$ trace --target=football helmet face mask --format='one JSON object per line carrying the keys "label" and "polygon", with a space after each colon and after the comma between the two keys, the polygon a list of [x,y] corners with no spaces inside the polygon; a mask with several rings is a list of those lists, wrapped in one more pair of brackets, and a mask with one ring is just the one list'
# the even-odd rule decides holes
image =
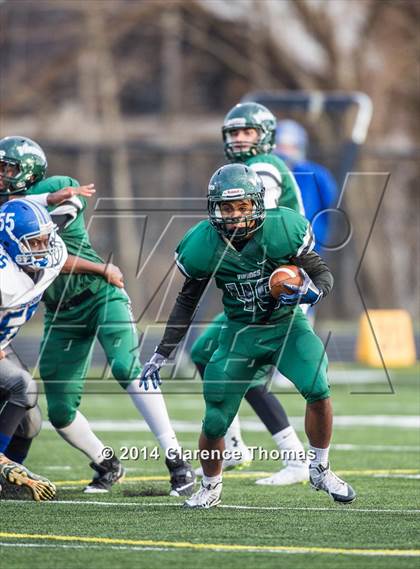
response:
{"label": "football helmet face mask", "polygon": [[44,152],[40,146],[29,138],[17,136],[11,136],[0,139],[0,195],[19,193],[24,192],[31,186],[45,177],[47,166],[47,160]]}
{"label": "football helmet face mask", "polygon": [[[18,266],[34,271],[55,267],[60,264],[64,253],[62,244],[57,238],[56,227],[46,209],[36,203],[23,199],[13,199],[4,204],[0,209],[0,242],[8,254]],[[41,239],[45,243],[45,247],[33,249],[31,243],[32,239]]]}
{"label": "football helmet face mask", "polygon": [[[265,219],[264,195],[265,191],[261,178],[252,170],[243,164],[229,164],[218,169],[211,177],[208,188],[208,212],[210,222],[219,233],[230,240],[242,240],[254,233],[261,227]],[[239,200],[252,200],[252,210],[250,214],[239,217],[229,217],[223,216],[220,207],[222,202],[238,201]]]}
{"label": "football helmet face mask", "polygon": [[[256,155],[271,152],[275,145],[275,138],[276,120],[273,114],[264,106],[260,104],[252,102],[238,104],[229,111],[225,117],[222,129],[225,155],[229,161],[236,162],[244,162],[249,158]],[[257,141],[248,143],[245,148],[238,148],[238,144],[231,139],[230,132],[240,129],[254,129],[258,132],[258,137]]]}

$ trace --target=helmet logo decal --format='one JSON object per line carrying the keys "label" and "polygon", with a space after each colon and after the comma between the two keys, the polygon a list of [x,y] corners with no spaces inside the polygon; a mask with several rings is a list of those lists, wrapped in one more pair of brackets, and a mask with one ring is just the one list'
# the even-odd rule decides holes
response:
{"label": "helmet logo decal", "polygon": [[258,121],[270,120],[272,117],[273,116],[271,112],[261,109],[257,109],[259,110],[254,113],[254,119]]}
{"label": "helmet logo decal", "polygon": [[228,198],[238,197],[236,198],[243,197],[245,194],[245,190],[242,188],[232,188],[230,189],[224,190],[221,195],[223,197],[230,197]]}
{"label": "helmet logo decal", "polygon": [[26,142],[20,146],[17,146],[16,149],[20,155],[20,156],[24,156],[26,154],[33,154],[44,160],[45,160],[45,155],[43,151],[39,148],[38,148],[34,145],[30,145]]}
{"label": "helmet logo decal", "polygon": [[245,126],[246,124],[246,119],[242,117],[236,117],[238,118],[233,118],[228,120],[225,124],[224,126],[230,128],[240,128]]}

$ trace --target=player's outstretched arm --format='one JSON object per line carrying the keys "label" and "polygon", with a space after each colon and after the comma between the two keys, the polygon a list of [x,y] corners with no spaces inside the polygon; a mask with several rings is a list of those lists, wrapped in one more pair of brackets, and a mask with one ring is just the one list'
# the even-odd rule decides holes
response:
{"label": "player's outstretched arm", "polygon": [[50,213],[54,222],[58,227],[59,232],[67,228],[77,217],[84,207],[84,203],[80,200],[78,196],[82,196],[88,198],[92,197],[96,192],[94,184],[79,186],[70,186],[62,188],[54,192],[48,192],[37,194],[30,194],[25,198],[45,207],[49,206],[54,208]]}
{"label": "player's outstretched arm", "polygon": [[62,273],[85,274],[95,274],[104,278],[108,283],[120,288],[124,288],[123,275],[119,267],[110,263],[107,264],[103,263],[95,263],[77,256],[69,255],[61,271]]}
{"label": "player's outstretched arm", "polygon": [[201,297],[208,283],[208,279],[202,280],[198,280],[190,278],[186,278],[182,289],[179,293],[168,320],[163,337],[150,360],[145,363],[140,379],[140,386],[144,385],[144,390],[148,390],[150,380],[155,390],[161,382],[159,373],[160,369],[166,362],[171,353],[178,345],[184,337],[193,319]]}
{"label": "player's outstretched arm", "polygon": [[[25,195],[25,198],[35,202],[45,207],[48,206],[57,206],[67,201],[76,196],[81,196],[89,198],[93,196],[96,192],[96,190],[93,183],[88,185],[78,186],[71,186],[63,188],[55,192]],[[10,196],[10,199],[15,199],[19,198],[19,194],[14,196]]]}
{"label": "player's outstretched arm", "polygon": [[89,198],[93,196],[96,192],[95,186],[92,182],[91,184],[74,187],[67,187],[62,189],[55,192],[52,192],[47,195],[47,205],[52,206],[56,206],[70,199],[75,196],[83,196]]}

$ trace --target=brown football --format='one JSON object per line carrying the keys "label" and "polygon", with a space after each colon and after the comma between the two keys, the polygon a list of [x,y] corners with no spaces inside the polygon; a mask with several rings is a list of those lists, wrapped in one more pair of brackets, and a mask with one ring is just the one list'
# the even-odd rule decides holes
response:
{"label": "brown football", "polygon": [[303,279],[297,266],[291,265],[283,265],[274,270],[269,279],[269,288],[272,296],[277,299],[282,294],[293,294],[293,291],[284,286],[285,284],[302,285]]}

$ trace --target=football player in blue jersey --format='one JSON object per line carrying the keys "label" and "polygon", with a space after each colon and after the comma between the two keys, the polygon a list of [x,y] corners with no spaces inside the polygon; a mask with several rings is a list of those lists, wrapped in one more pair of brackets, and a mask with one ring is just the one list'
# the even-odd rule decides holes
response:
{"label": "football player in blue jersey", "polygon": [[33,315],[37,309],[44,291],[59,274],[67,259],[66,247],[55,231],[55,226],[46,209],[33,202],[19,199],[8,202],[0,208],[0,404],[2,408],[0,414],[0,486],[16,485],[30,490],[32,498],[38,501],[52,499],[55,495],[55,486],[47,479],[34,474],[19,463],[24,459],[32,440],[38,433],[41,427],[41,416],[37,403],[38,393],[36,383],[28,371],[11,348],[10,343],[20,329]]}
{"label": "football player in blue jersey", "polygon": [[319,253],[322,248],[328,245],[331,232],[331,217],[327,211],[336,206],[338,192],[336,183],[331,173],[323,166],[307,159],[308,137],[306,129],[294,120],[282,120],[277,122],[276,135],[276,148],[275,152],[289,167],[293,173],[300,190],[306,218],[311,222],[315,236],[315,250]]}

